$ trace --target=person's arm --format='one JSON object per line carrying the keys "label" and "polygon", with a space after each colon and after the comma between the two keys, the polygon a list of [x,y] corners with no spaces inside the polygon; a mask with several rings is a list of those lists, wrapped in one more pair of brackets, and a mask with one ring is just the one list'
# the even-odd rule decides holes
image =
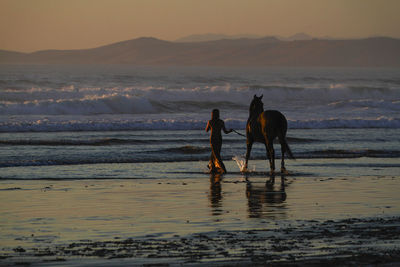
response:
{"label": "person's arm", "polygon": [[223,127],[222,128],[225,134],[228,134],[232,132],[233,130],[234,129],[227,130],[225,127],[224,121],[223,123],[222,121],[223,125],[222,123]]}
{"label": "person's arm", "polygon": [[208,121],[205,131],[206,130],[207,133],[210,129],[212,127],[210,125],[210,121]]}

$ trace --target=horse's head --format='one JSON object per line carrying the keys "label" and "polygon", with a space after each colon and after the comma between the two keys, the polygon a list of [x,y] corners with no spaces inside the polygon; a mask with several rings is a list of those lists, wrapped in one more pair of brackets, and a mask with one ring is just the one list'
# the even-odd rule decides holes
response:
{"label": "horse's head", "polygon": [[249,110],[249,115],[250,117],[254,116],[258,116],[260,114],[264,111],[263,103],[261,100],[263,97],[263,95],[259,96],[261,97],[257,97],[255,94],[254,97],[250,105]]}

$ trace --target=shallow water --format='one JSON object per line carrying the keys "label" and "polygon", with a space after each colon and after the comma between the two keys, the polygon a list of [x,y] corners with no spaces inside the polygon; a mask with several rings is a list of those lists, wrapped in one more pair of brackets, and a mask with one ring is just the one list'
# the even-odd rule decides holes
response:
{"label": "shallow water", "polygon": [[[0,133],[0,178],[30,179],[47,178],[135,178],[156,177],[146,170],[142,177],[137,175],[128,168],[136,168],[142,176],[142,163],[184,162],[189,161],[206,161],[210,156],[209,134],[202,130],[190,130],[182,131],[164,130],[162,131],[114,131],[78,132]],[[400,140],[399,129],[368,129],[288,129],[288,142],[296,158],[301,159],[315,159],[338,158],[350,159],[364,157],[373,159],[379,158],[396,159],[400,158]],[[223,142],[222,155],[225,160],[244,155],[246,151],[246,141],[244,137],[232,133],[224,136]],[[253,146],[252,159],[266,159],[265,145],[257,143]],[[196,166],[185,171],[198,172],[202,167]],[[276,156],[280,158],[280,146],[275,144]],[[164,165],[167,171],[175,165]],[[132,163],[131,167],[122,163]],[[102,164],[108,164],[104,169]]]}
{"label": "shallow water", "polygon": [[[253,161],[258,171],[244,175],[236,172],[220,177],[211,177],[199,170],[207,162],[162,163],[142,164],[142,168],[132,168],[132,164],[118,164],[118,168],[110,169],[106,165],[102,167],[112,173],[120,169],[135,172],[132,179],[22,180],[0,180],[0,223],[2,233],[0,243],[2,247],[12,247],[19,246],[28,247],[46,244],[63,244],[80,240],[112,240],[116,238],[140,238],[184,236],[189,234],[222,230],[236,230],[280,227],[286,223],[304,220],[320,220],[398,215],[400,211],[398,190],[400,186],[398,160],[375,159],[372,163],[370,159],[363,158],[350,161],[341,159],[329,160],[298,160],[288,164],[289,171],[293,170],[291,175],[286,176],[282,185],[280,176],[276,176],[274,186],[266,182],[270,179],[264,166],[266,161]],[[159,169],[158,177],[142,177],[150,167],[154,176]],[[227,168],[235,168],[235,162],[228,161]],[[81,166],[74,166],[76,173]]]}

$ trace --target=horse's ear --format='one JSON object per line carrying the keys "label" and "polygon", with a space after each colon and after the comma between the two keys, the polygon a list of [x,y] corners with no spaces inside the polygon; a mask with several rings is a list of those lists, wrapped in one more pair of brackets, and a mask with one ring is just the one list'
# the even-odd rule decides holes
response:
{"label": "horse's ear", "polygon": [[255,94],[253,99],[256,99],[257,97],[257,95]]}
{"label": "horse's ear", "polygon": [[259,97],[260,101],[263,97],[263,95],[262,95]]}

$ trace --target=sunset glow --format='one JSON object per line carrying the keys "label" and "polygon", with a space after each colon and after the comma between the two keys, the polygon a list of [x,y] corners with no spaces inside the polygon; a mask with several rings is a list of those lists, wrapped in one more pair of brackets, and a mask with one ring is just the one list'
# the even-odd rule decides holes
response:
{"label": "sunset glow", "polygon": [[214,1],[158,0],[136,0],[132,1],[122,0],[88,0],[84,1],[72,0],[34,0],[0,0],[0,49],[27,52],[48,49],[73,49],[90,48],[115,42],[146,36],[150,36],[165,40],[174,40],[192,34],[216,33],[232,35],[239,34],[250,34],[262,36],[269,36],[273,35],[288,36],[303,32],[315,37],[350,38],[381,36],[400,38],[400,17],[396,14],[400,8],[400,2],[395,0],[380,1],[376,0],[329,1],[325,0],[284,1],[270,0],[235,1],[223,0]]}

